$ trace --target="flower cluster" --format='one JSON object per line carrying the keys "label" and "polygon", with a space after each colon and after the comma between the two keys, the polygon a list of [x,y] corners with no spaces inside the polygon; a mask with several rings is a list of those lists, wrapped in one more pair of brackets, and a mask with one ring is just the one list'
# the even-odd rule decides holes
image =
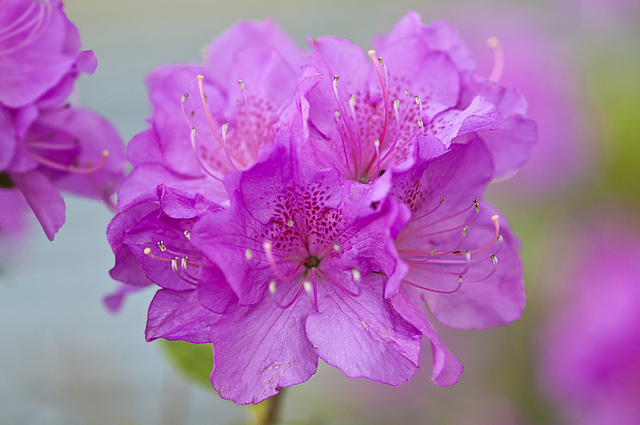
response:
{"label": "flower cluster", "polygon": [[[104,118],[89,110],[72,106],[66,102],[80,73],[92,73],[96,67],[96,59],[91,51],[80,51],[80,39],[77,29],[64,15],[62,2],[55,0],[5,0],[0,3],[0,200],[3,209],[15,211],[25,208],[25,200],[41,224],[48,238],[52,239],[65,220],[65,204],[58,190],[65,190],[81,196],[108,201],[123,178],[126,161],[123,143],[115,130]],[[10,233],[19,217],[3,213],[2,233]]]}
{"label": "flower cluster", "polygon": [[415,13],[409,13],[387,37],[379,38],[368,55],[347,40],[327,36],[310,41],[310,51],[302,51],[271,22],[241,22],[213,41],[206,53],[204,64],[169,65],[152,71],[147,81],[153,106],[150,128],[136,136],[129,145],[129,159],[135,167],[118,192],[118,213],[106,232],[117,261],[110,274],[123,285],[105,301],[110,309],[117,311],[126,293],[152,285],[160,286],[149,308],[146,337],[214,344],[214,368],[210,380],[222,397],[242,404],[258,402],[278,392],[278,388],[302,383],[315,373],[319,357],[352,378],[361,377],[393,385],[404,383],[416,373],[422,336],[430,341],[433,354],[433,381],[439,385],[454,385],[462,372],[461,362],[446,348],[425,310],[425,301],[436,320],[453,328],[480,329],[506,324],[520,317],[525,299],[517,242],[499,212],[482,199],[488,182],[516,170],[526,159],[536,136],[535,124],[526,118],[526,104],[520,93],[474,73],[474,60],[454,28],[442,21],[426,27]]}

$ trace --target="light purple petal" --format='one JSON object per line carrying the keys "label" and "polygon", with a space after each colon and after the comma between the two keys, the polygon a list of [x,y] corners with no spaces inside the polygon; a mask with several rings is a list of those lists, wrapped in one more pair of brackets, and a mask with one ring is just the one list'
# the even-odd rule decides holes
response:
{"label": "light purple petal", "polygon": [[237,301],[237,297],[227,282],[219,268],[213,264],[205,263],[202,269],[197,289],[198,300],[202,306],[216,313],[224,313],[233,302]]}
{"label": "light purple petal", "polygon": [[194,194],[199,193],[213,202],[223,202],[227,197],[226,192],[221,183],[208,177],[194,178],[177,174],[164,167],[163,165],[155,163],[148,163],[135,167],[131,174],[126,178],[118,192],[118,209],[122,210],[134,202],[140,202],[144,200],[157,200],[157,185],[164,184],[169,187],[174,188],[186,193]]}
{"label": "light purple petal", "polygon": [[[435,318],[441,323],[449,327],[461,329],[482,329],[509,324],[521,317],[526,300],[521,261],[517,253],[517,241],[510,231],[506,220],[497,210],[487,203],[483,203],[481,212],[474,225],[469,227],[467,234],[461,247],[461,251],[486,246],[494,237],[495,230],[489,218],[495,214],[500,215],[500,235],[504,238],[497,256],[497,270],[492,275],[493,263],[487,259],[474,265],[465,277],[468,283],[463,283],[460,290],[452,294],[441,294],[425,291],[423,296]],[[476,254],[472,254],[472,261],[475,257],[486,258],[491,250]],[[438,287],[434,281],[433,288]],[[409,279],[413,277],[410,272]],[[493,250],[498,250],[494,245]]]}
{"label": "light purple petal", "polygon": [[152,341],[158,338],[163,338],[169,340],[181,340],[196,343],[211,343],[210,328],[221,316],[202,307],[198,301],[195,290],[179,292],[161,289],[156,294],[149,308],[147,324],[145,334],[147,341]]}
{"label": "light purple petal", "polygon": [[360,293],[356,298],[329,284],[318,287],[318,296],[319,312],[311,315],[307,319],[306,329],[309,340],[314,346],[318,355],[329,364],[341,370],[349,377],[356,378],[362,377],[392,385],[398,385],[409,380],[418,369],[418,361],[421,333],[393,310],[389,302],[383,299],[382,292],[384,281],[381,277],[372,275],[362,280]]}
{"label": "light purple petal", "polygon": [[[0,43],[0,51],[9,53],[0,54],[0,73],[3,77],[0,81],[0,103],[13,108],[18,108],[33,102],[54,86],[70,71],[76,60],[75,56],[76,52],[67,52],[67,26],[71,25],[64,15],[61,3],[53,7],[49,19],[40,35],[34,41],[16,49],[25,36],[12,37]],[[2,26],[6,25],[22,13],[26,8],[28,2],[10,2],[2,9],[3,19]]]}
{"label": "light purple petal", "polygon": [[0,170],[3,171],[7,168],[13,157],[16,149],[17,143],[16,133],[11,115],[8,109],[5,108],[0,105]]}
{"label": "light purple petal", "polygon": [[106,235],[110,246],[115,256],[115,264],[109,273],[112,278],[123,283],[132,286],[143,287],[153,284],[145,275],[140,263],[128,247],[123,242],[126,232],[133,227],[143,218],[153,211],[157,210],[157,205],[148,202],[133,206],[117,214],[108,225]]}
{"label": "light purple petal", "polygon": [[295,385],[307,380],[315,373],[317,366],[317,358],[312,345],[307,339],[305,331],[305,317],[312,308],[309,302],[299,298],[295,308],[281,309],[274,301],[272,297],[267,296],[260,303],[247,307],[236,305],[230,307],[220,320],[212,326],[211,333],[214,349],[214,368],[211,377],[211,382],[222,398],[229,399],[239,404],[257,403],[277,393],[279,388]]}
{"label": "light purple petal", "polygon": [[68,108],[57,113],[43,114],[38,121],[39,124],[49,127],[53,131],[66,131],[77,143],[79,148],[78,159],[79,167],[85,168],[102,162],[104,151],[108,152],[107,160],[101,167],[94,172],[88,174],[70,173],[56,181],[56,185],[62,189],[82,196],[100,199],[105,199],[115,192],[123,180],[126,161],[125,149],[122,140],[115,129],[108,121],[98,114],[90,110],[82,108]]}
{"label": "light purple petal", "polygon": [[461,363],[446,347],[440,339],[436,328],[430,323],[420,292],[413,288],[409,287],[405,287],[398,292],[390,301],[395,311],[399,313],[402,317],[417,328],[430,340],[433,359],[433,365],[432,380],[439,386],[449,386],[457,383],[464,369]]}
{"label": "light purple petal", "polygon": [[49,240],[53,240],[56,233],[64,223],[65,219],[65,205],[62,197],[48,179],[42,174],[37,171],[32,171],[25,173],[9,174],[16,187],[20,190],[39,221]]}
{"label": "light purple petal", "polygon": [[436,116],[427,128],[427,134],[436,136],[444,143],[446,147],[449,147],[453,139],[468,133],[482,131],[499,129],[503,128],[503,120],[501,114],[493,103],[481,97],[476,97],[465,110],[450,110]]}

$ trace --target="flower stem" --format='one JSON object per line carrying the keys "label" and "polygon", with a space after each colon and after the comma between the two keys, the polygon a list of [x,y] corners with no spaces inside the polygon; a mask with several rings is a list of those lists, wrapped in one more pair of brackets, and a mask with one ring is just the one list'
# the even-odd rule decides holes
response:
{"label": "flower stem", "polygon": [[277,394],[265,400],[257,406],[259,408],[255,413],[253,424],[256,425],[275,425],[279,418],[280,409],[282,405],[283,391],[284,393],[285,388],[280,388]]}

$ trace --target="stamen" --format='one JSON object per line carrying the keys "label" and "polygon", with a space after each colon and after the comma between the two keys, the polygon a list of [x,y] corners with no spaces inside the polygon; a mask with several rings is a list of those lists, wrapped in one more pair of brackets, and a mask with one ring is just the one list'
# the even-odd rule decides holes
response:
{"label": "stamen", "polygon": [[315,267],[311,269],[312,279],[313,290],[314,300],[314,306],[317,311],[318,309],[318,303],[317,288],[316,269]]}
{"label": "stamen", "polygon": [[172,270],[176,276],[185,282],[192,285],[197,286],[197,282],[198,281],[194,282],[180,275],[178,265],[180,261],[177,257],[175,257],[171,259],[171,266]]}
{"label": "stamen", "polygon": [[[426,223],[421,226],[425,230],[436,225],[464,214],[468,212],[471,208],[476,207],[476,212],[471,219],[461,225],[460,225],[445,229],[428,233],[422,233],[418,232],[407,234],[405,238],[398,238],[396,243],[402,243],[413,240],[450,232],[468,227],[479,215],[479,207],[476,200],[474,198],[474,203],[466,209],[452,215],[427,224]],[[411,219],[414,223],[415,220]]]}
{"label": "stamen", "polygon": [[101,161],[91,167],[91,161],[87,161],[87,168],[81,168],[73,165],[67,166],[57,163],[45,158],[30,151],[28,152],[31,157],[38,162],[50,168],[57,170],[80,174],[89,174],[93,173],[97,171],[104,166],[109,156],[109,150],[103,150]]}
{"label": "stamen", "polygon": [[412,218],[412,221],[416,221],[421,219],[431,214],[440,208],[441,205],[445,202],[445,198],[440,198],[439,202],[436,206],[436,207],[429,211],[419,216]]}
{"label": "stamen", "polygon": [[184,236],[189,240],[190,240],[191,235],[189,230],[185,230],[184,232]]}
{"label": "stamen", "polygon": [[277,288],[276,287],[276,282],[275,280],[271,280],[268,285],[269,292],[272,294],[275,294]]}
{"label": "stamen", "polygon": [[324,274],[319,270],[316,271],[316,272],[318,276],[340,289],[349,295],[353,297],[355,297],[359,296],[360,292],[356,293],[350,291],[341,285],[334,281],[330,279]]}
{"label": "stamen", "polygon": [[495,37],[490,37],[487,41],[487,45],[492,49],[494,56],[494,60],[493,67],[488,79],[493,82],[498,83],[504,68],[504,54],[498,39]]}
{"label": "stamen", "polygon": [[432,288],[425,287],[421,285],[412,282],[405,279],[402,281],[410,285],[427,291],[436,293],[441,294],[452,294],[459,291],[461,289],[463,282],[463,276],[458,276],[458,284],[454,290],[448,291],[437,290]]}
{"label": "stamen", "polygon": [[192,275],[188,272],[188,266],[194,266],[194,265],[188,262],[188,258],[187,256],[183,256],[181,260],[182,271],[184,272],[186,276],[193,280],[197,282],[199,279]]}
{"label": "stamen", "polygon": [[498,264],[498,259],[496,255],[495,254],[491,254],[491,258],[493,265],[493,267],[491,271],[484,277],[480,279],[474,280],[465,281],[465,283],[479,283],[487,280],[496,272]]}
{"label": "stamen", "polygon": [[356,281],[358,284],[361,280],[361,272],[357,269],[355,268],[351,270],[354,281]]}
{"label": "stamen", "polygon": [[163,241],[159,241],[157,245],[158,245],[159,249],[163,252],[166,252],[167,250],[166,246]]}
{"label": "stamen", "polygon": [[285,282],[293,279],[302,266],[307,263],[313,261],[310,259],[306,259],[300,262],[289,276],[285,276],[278,270],[277,266],[278,262],[275,261],[272,250],[273,246],[270,241],[265,241],[263,244],[269,265],[272,270],[281,281]]}
{"label": "stamen", "polygon": [[[343,116],[344,115],[341,111],[343,106],[338,88],[339,77],[335,75],[332,80],[335,99],[338,107],[335,112],[336,124],[341,129],[343,124],[344,126],[349,140],[353,140],[354,138],[348,122]],[[354,143],[347,143],[342,133],[340,130],[341,135],[341,139],[345,161],[348,170],[351,172],[351,167],[347,150],[347,144],[350,144],[353,150]],[[361,142],[358,132],[358,142],[359,156],[361,159]],[[355,170],[353,175],[358,176],[358,163],[354,164]],[[355,121],[355,114],[352,119]]]}
{"label": "stamen", "polygon": [[475,253],[484,251],[491,247],[497,240],[499,244],[502,244],[502,238],[500,234],[499,216],[494,214],[491,218],[494,224],[495,231],[494,236],[492,239],[485,247],[471,251],[471,253]]}
{"label": "stamen", "polygon": [[143,253],[153,259],[161,261],[169,262],[173,261],[171,259],[160,257],[153,254],[152,253],[150,248],[148,247],[144,249]]}
{"label": "stamen", "polygon": [[380,57],[376,62],[375,58],[376,52],[375,50],[369,50],[368,54],[371,59],[373,64],[375,68],[381,84],[384,103],[384,121],[383,128],[380,138],[379,136],[380,143],[384,143],[386,135],[388,124],[389,102],[389,98],[387,84],[384,77],[382,73],[381,66],[384,67],[384,63]]}
{"label": "stamen", "polygon": [[[221,138],[218,134],[214,127],[213,122],[206,104],[206,98],[203,89],[203,84],[204,76],[198,74],[197,78],[200,97],[206,119],[210,128],[216,139],[225,152],[227,159],[234,170],[237,169],[235,165],[230,158],[230,154],[228,148],[226,144]],[[237,159],[234,155],[234,159],[238,160]],[[244,87],[243,85],[240,87]]]}
{"label": "stamen", "polygon": [[249,248],[247,248],[245,252],[245,256],[247,260],[251,260],[253,256],[252,254],[252,250]]}
{"label": "stamen", "polygon": [[202,170],[208,175],[218,181],[223,182],[221,178],[215,175],[210,171],[207,168],[202,162],[199,155],[197,151],[195,139],[197,131],[197,127],[193,127],[191,130],[190,137],[191,144],[195,158]]}
{"label": "stamen", "polygon": [[313,290],[313,286],[311,282],[311,281],[306,280],[304,281],[303,282],[303,287],[305,291],[309,294],[311,294]]}

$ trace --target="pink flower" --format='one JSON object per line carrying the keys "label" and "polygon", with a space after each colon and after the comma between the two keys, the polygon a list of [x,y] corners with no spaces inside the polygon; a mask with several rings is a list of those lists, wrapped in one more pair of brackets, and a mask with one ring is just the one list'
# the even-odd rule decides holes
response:
{"label": "pink flower", "polygon": [[[89,110],[72,107],[64,102],[73,88],[74,81],[81,72],[93,73],[96,66],[96,59],[91,51],[80,52],[80,39],[76,28],[66,19],[61,2],[51,1],[6,0],[0,3],[0,174],[0,198],[7,196],[6,191],[19,191],[31,208],[42,226],[48,238],[52,239],[65,220],[65,204],[58,190],[64,190],[86,197],[108,200],[115,191],[123,177],[125,162],[123,143],[115,130],[104,118]],[[7,222],[3,227],[12,227],[13,223]]]}
{"label": "pink flower", "polygon": [[639,229],[631,222],[605,218],[582,225],[579,231],[580,237],[571,243],[569,267],[559,280],[564,286],[559,298],[563,300],[549,318],[541,341],[542,351],[541,365],[545,386],[550,395],[550,400],[562,408],[562,413],[575,424],[594,425],[612,424],[629,425],[640,423],[640,310],[638,306],[640,302],[640,254]]}

